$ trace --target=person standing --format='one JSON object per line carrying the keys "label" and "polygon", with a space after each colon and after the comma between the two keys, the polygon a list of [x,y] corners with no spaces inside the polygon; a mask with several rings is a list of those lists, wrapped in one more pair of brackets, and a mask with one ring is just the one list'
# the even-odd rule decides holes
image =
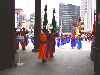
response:
{"label": "person standing", "polygon": [[28,40],[26,36],[26,34],[29,32],[24,29],[26,28],[22,28],[20,32],[21,38],[20,37],[21,41],[22,42],[20,42],[23,50],[25,50],[25,46],[27,46],[28,42]]}
{"label": "person standing", "polygon": [[16,30],[16,49],[19,49],[19,45],[20,39],[20,31],[17,31],[17,28]]}
{"label": "person standing", "polygon": [[78,43],[77,48],[80,49],[82,48],[82,44],[81,40],[82,42],[81,37],[79,34],[78,39],[77,45]]}
{"label": "person standing", "polygon": [[49,59],[50,59],[53,52],[52,39],[51,29],[48,34],[48,44],[47,42],[48,46],[48,49],[46,55],[48,60]]}
{"label": "person standing", "polygon": [[71,44],[72,50],[76,45],[75,36],[73,34],[71,40]]}
{"label": "person standing", "polygon": [[59,48],[60,44],[60,37],[58,37],[57,40],[57,45]]}
{"label": "person standing", "polygon": [[66,43],[69,43],[70,42],[70,38],[67,34],[66,39]]}
{"label": "person standing", "polygon": [[62,34],[61,39],[61,44],[63,47],[64,43],[64,36]]}
{"label": "person standing", "polygon": [[55,32],[54,34],[53,30],[51,30],[51,50],[50,57],[53,58],[54,57],[55,47],[56,42],[55,41]]}
{"label": "person standing", "polygon": [[41,63],[45,63],[47,60],[47,56],[46,56],[48,45],[47,47],[48,43],[47,45],[47,39],[48,39],[46,34],[42,31],[41,32],[39,36],[40,43],[39,46],[39,59],[43,62]]}

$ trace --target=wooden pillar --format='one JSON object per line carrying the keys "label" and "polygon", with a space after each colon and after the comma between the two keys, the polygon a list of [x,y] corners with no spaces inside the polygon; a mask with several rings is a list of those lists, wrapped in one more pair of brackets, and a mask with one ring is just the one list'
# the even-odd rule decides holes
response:
{"label": "wooden pillar", "polygon": [[95,58],[94,65],[94,69],[96,73],[95,75],[100,75],[100,35],[99,37],[100,33],[100,0],[96,0],[96,45]]}
{"label": "wooden pillar", "polygon": [[0,3],[0,70],[3,69],[10,67],[14,64],[14,60],[15,48],[15,38],[14,34],[15,34],[14,28],[15,24],[15,19],[14,15],[15,9],[15,1],[13,0],[1,0]]}
{"label": "wooden pillar", "polygon": [[37,52],[38,51],[39,43],[39,36],[41,29],[41,0],[35,0],[35,20],[34,33],[34,39],[35,37],[34,42],[34,51]]}

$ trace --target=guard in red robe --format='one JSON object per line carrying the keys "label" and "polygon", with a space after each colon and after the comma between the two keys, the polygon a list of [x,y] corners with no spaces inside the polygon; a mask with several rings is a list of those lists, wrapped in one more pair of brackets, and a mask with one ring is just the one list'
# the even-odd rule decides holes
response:
{"label": "guard in red robe", "polygon": [[53,58],[54,57],[55,49],[55,43],[56,45],[55,38],[55,33],[53,31],[52,29],[49,37],[49,43],[50,49],[49,47],[50,54],[50,58]]}
{"label": "guard in red robe", "polygon": [[41,59],[43,63],[47,61],[47,57],[46,54],[48,46],[47,45],[47,35],[43,32],[41,32],[39,36],[40,43],[39,48],[39,59]]}
{"label": "guard in red robe", "polygon": [[51,59],[53,56],[53,51],[54,53],[53,48],[53,41],[54,43],[52,33],[49,33],[48,38],[48,46],[47,55],[46,55],[48,59]]}
{"label": "guard in red robe", "polygon": [[51,58],[55,56],[53,55],[55,52],[55,43],[56,45],[55,38],[55,33],[53,33],[51,34],[52,40],[51,41],[52,49]]}
{"label": "guard in red robe", "polygon": [[26,34],[29,32],[24,29],[26,28],[22,28],[20,32],[21,38],[21,45],[23,50],[25,50],[25,45],[26,47],[28,43],[27,42],[28,38],[27,40]]}

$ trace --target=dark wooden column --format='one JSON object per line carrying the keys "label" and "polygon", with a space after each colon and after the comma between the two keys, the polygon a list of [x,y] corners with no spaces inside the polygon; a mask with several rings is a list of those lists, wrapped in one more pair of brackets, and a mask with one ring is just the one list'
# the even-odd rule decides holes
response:
{"label": "dark wooden column", "polygon": [[35,37],[34,42],[34,51],[37,52],[38,51],[39,43],[39,37],[41,26],[41,0],[35,0],[35,20],[34,33],[34,39]]}
{"label": "dark wooden column", "polygon": [[0,70],[3,69],[10,67],[14,64],[14,60],[15,48],[15,39],[14,32],[15,20],[14,13],[15,9],[14,11],[15,7],[15,1],[13,0],[1,0],[0,3]]}
{"label": "dark wooden column", "polygon": [[97,3],[96,8],[96,50],[95,53],[96,51],[95,56],[94,69],[96,73],[95,75],[100,75],[100,0],[96,0],[96,5]]}

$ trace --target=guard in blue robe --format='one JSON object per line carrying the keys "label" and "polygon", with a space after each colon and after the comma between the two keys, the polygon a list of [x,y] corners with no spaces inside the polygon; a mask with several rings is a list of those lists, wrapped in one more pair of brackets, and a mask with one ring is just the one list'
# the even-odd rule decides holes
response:
{"label": "guard in blue robe", "polygon": [[61,45],[64,45],[64,40],[62,36],[61,39]]}
{"label": "guard in blue robe", "polygon": [[68,35],[66,38],[66,43],[69,43],[70,41],[70,37]]}
{"label": "guard in blue robe", "polygon": [[64,37],[64,44],[66,44],[66,37]]}
{"label": "guard in blue robe", "polygon": [[79,49],[83,48],[82,47],[81,37],[78,38],[77,47]]}
{"label": "guard in blue robe", "polygon": [[71,45],[72,49],[76,46],[76,42],[74,37],[72,37],[71,41]]}
{"label": "guard in blue robe", "polygon": [[76,37],[75,39],[76,45],[78,42],[78,37]]}
{"label": "guard in blue robe", "polygon": [[58,36],[57,43],[58,48],[60,45],[60,38]]}

